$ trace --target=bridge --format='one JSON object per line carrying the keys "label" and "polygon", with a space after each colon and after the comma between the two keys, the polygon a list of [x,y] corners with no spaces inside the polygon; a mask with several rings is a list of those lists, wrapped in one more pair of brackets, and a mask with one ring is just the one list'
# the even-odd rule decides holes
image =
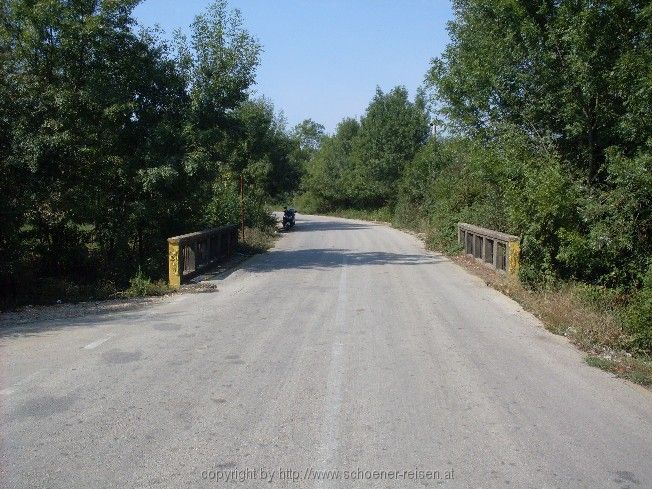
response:
{"label": "bridge", "polygon": [[[181,293],[158,299],[93,306],[68,306],[3,315],[0,346],[2,352],[0,486],[9,488],[168,487],[214,487],[229,477],[243,487],[420,487],[588,487],[652,487],[652,398],[646,390],[585,365],[581,354],[562,337],[554,336],[521,307],[441,255],[426,251],[418,238],[376,223],[299,215],[295,229],[284,235],[270,252],[245,261],[238,268],[215,278],[216,292]],[[501,236],[474,252],[479,260],[509,263],[498,254]]]}

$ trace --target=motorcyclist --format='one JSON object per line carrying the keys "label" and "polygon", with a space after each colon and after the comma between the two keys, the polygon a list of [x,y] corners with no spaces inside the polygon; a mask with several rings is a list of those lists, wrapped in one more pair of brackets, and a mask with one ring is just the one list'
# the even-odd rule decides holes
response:
{"label": "motorcyclist", "polygon": [[286,206],[283,207],[284,212],[283,217],[283,226],[285,229],[287,223],[290,227],[294,226],[295,222],[295,211],[293,208],[289,208]]}

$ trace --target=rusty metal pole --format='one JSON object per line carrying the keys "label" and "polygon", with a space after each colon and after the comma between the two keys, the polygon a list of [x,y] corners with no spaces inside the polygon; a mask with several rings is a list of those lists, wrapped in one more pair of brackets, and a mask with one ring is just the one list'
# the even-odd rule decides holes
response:
{"label": "rusty metal pole", "polygon": [[244,242],[245,234],[245,225],[244,218],[245,214],[244,207],[244,193],[243,176],[241,172],[240,178],[240,182],[241,212],[241,231],[242,239]]}

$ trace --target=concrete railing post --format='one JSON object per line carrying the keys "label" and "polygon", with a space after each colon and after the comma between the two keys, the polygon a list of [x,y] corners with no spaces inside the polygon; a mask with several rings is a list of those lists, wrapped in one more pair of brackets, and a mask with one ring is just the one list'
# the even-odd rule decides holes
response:
{"label": "concrete railing post", "polygon": [[180,246],[178,241],[168,241],[168,254],[169,282],[170,288],[177,290],[180,288],[181,282],[180,250]]}
{"label": "concrete railing post", "polygon": [[508,255],[507,262],[507,272],[512,275],[518,275],[520,264],[520,241],[508,241],[507,251]]}
{"label": "concrete railing post", "polygon": [[[458,223],[458,240],[464,239],[463,247],[466,254],[472,255],[476,259],[494,267],[499,270],[504,270],[511,275],[517,275],[519,270],[520,254],[520,237],[511,235],[465,223]],[[489,256],[488,245],[490,239],[492,244],[491,256]],[[506,254],[505,260],[500,259]],[[471,243],[469,243],[469,235],[471,238]],[[500,250],[504,248],[504,252]]]}

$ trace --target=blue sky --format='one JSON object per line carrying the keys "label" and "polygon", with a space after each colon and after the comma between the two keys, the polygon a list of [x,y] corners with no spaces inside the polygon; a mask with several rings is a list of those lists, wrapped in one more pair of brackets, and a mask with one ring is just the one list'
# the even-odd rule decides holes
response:
{"label": "blue sky", "polygon": [[[230,0],[230,6],[241,10],[248,30],[259,39],[264,49],[257,77],[256,92],[271,99],[277,110],[282,110],[291,126],[306,118],[322,123],[330,133],[343,117],[362,115],[377,86],[386,91],[396,85],[405,85],[412,95],[424,79],[431,58],[440,54],[447,42],[446,22],[453,16],[449,0]],[[140,25],[149,26],[159,25],[168,34],[178,28],[187,32],[194,16],[205,8],[209,0],[144,0],[134,11]]]}

